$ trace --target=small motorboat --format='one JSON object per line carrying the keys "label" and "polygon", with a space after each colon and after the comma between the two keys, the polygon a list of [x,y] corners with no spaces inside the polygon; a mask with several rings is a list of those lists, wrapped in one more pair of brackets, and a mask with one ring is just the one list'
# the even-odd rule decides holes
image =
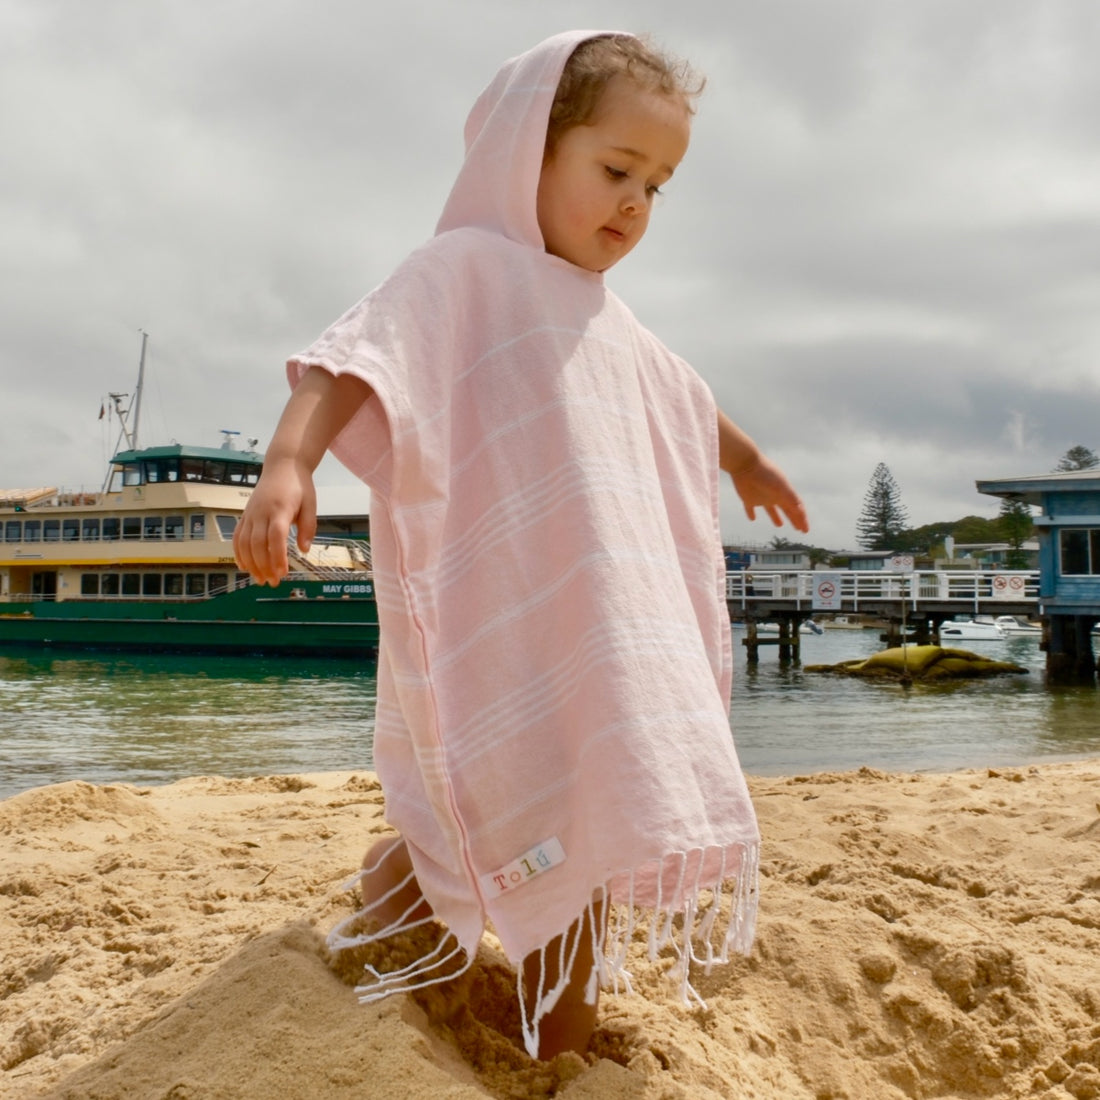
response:
{"label": "small motorboat", "polygon": [[[799,629],[799,633],[803,635],[822,635],[824,632],[822,626],[811,619],[801,623]],[[766,622],[758,623],[756,628],[758,634],[778,635],[781,632],[779,622]]]}
{"label": "small motorboat", "polygon": [[992,640],[1002,640],[1006,635],[1004,630],[997,622],[991,621],[971,620],[944,621],[939,628],[939,635],[941,640],[964,640],[969,641]]}
{"label": "small motorboat", "polygon": [[1041,636],[1042,628],[1039,623],[1029,622],[1022,622],[1014,616],[1008,615],[1001,615],[994,620],[1006,635],[1013,636]]}

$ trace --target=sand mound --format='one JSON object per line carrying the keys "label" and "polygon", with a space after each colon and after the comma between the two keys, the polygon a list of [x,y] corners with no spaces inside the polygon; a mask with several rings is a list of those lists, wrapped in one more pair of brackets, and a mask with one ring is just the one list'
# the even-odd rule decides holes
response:
{"label": "sand mound", "polygon": [[374,777],[340,774],[249,780],[197,779],[147,791],[73,784],[33,791],[0,804],[5,853],[0,879],[0,1096],[24,1098],[271,1098],[411,1097],[748,1098],[884,1100],[919,1097],[1096,1100],[1100,1090],[1100,763],[914,776],[855,773],[751,781],[765,839],[762,911],[755,953],[696,980],[708,1009],[689,1010],[668,999],[661,960],[649,964],[639,943],[633,969],[641,996],[605,997],[593,1052],[540,1064],[519,1047],[512,972],[489,936],[471,971],[449,987],[360,1007],[348,983],[355,969],[326,958],[321,934],[353,904],[341,887],[373,834],[385,830]]}

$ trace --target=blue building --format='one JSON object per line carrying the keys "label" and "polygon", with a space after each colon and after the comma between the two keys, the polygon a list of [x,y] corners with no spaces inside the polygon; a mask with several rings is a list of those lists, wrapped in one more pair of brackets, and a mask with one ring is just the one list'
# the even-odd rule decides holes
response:
{"label": "blue building", "polygon": [[1045,640],[1048,674],[1056,680],[1092,680],[1098,670],[1092,647],[1092,629],[1100,619],[1100,468],[1022,477],[977,481],[978,492],[1003,498],[1021,500],[1041,510],[1034,520],[1039,536],[1040,609],[1046,625]]}

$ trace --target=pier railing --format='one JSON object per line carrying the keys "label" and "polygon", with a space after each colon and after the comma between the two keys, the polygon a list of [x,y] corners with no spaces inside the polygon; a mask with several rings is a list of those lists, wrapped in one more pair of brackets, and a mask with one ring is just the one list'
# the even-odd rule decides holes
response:
{"label": "pier railing", "polygon": [[992,613],[999,608],[1015,614],[1014,608],[1030,609],[1039,607],[1039,571],[974,570],[894,572],[884,571],[829,571],[764,572],[752,570],[728,572],[726,583],[727,603],[746,611],[784,608],[809,611],[814,609],[816,587],[825,576],[838,587],[829,609],[843,613],[872,613],[889,605],[905,604],[910,611],[945,611]]}

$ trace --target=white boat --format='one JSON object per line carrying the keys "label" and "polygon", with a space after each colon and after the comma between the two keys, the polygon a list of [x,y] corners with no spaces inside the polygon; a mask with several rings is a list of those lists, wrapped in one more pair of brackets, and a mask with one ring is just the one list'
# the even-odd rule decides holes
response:
{"label": "white boat", "polygon": [[1008,615],[1002,615],[997,617],[995,621],[1005,634],[1011,636],[1041,636],[1042,628],[1040,624],[1032,622],[1022,622],[1014,616]]}
{"label": "white boat", "polygon": [[825,630],[863,630],[863,625],[860,621],[855,621],[844,615],[837,615],[829,619],[825,619],[821,625]]}
{"label": "white boat", "polygon": [[1004,630],[997,622],[989,621],[966,620],[964,621],[945,621],[940,625],[939,634],[941,640],[965,640],[969,641],[990,640],[1001,640],[1006,636]]}
{"label": "white boat", "polygon": [[[799,633],[805,635],[820,635],[824,633],[822,626],[812,620],[806,620],[800,625]],[[780,632],[780,625],[775,622],[763,622],[757,624],[756,630],[758,634],[778,635]]]}

